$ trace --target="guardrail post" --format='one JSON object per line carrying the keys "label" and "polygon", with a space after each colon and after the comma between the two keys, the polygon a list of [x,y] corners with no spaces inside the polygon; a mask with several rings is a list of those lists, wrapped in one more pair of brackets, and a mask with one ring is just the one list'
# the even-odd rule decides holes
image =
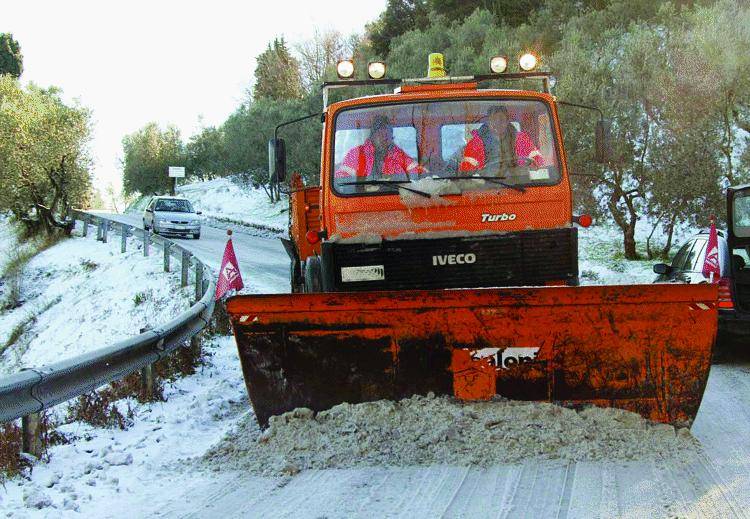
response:
{"label": "guardrail post", "polygon": [[106,220],[103,222],[102,231],[102,241],[103,243],[107,243],[108,234],[109,226],[109,222],[110,221]]}
{"label": "guardrail post", "polygon": [[182,251],[181,266],[181,287],[186,287],[188,284],[189,273],[190,257],[190,253],[186,251]]}
{"label": "guardrail post", "polygon": [[170,242],[165,240],[163,244],[164,264],[164,271],[166,272],[170,272]]}
{"label": "guardrail post", "polygon": [[84,217],[83,220],[83,236],[87,238],[89,222],[87,217]]}
{"label": "guardrail post", "polygon": [[150,234],[148,230],[144,229],[143,230],[143,254],[145,257],[149,256]]}
{"label": "guardrail post", "polygon": [[101,220],[100,219],[97,223],[97,241],[101,241],[102,239],[102,230],[103,224]]}
{"label": "guardrail post", "polygon": [[200,301],[203,296],[203,272],[204,268],[202,262],[196,262],[195,269],[195,297],[196,301]]}
{"label": "guardrail post", "polygon": [[125,253],[127,249],[128,228],[126,224],[121,224],[121,253]]}
{"label": "guardrail post", "polygon": [[141,390],[142,398],[147,401],[152,400],[154,395],[155,379],[154,367],[153,364],[149,364],[141,368]]}
{"label": "guardrail post", "polygon": [[22,418],[22,449],[24,453],[27,453],[39,459],[43,453],[43,447],[41,435],[41,417],[40,413],[33,413]]}

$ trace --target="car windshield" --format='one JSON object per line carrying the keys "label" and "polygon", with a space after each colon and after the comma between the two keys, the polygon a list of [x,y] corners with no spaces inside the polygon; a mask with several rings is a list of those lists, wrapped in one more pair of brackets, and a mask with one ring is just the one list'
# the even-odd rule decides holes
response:
{"label": "car windshield", "polygon": [[394,193],[394,183],[418,182],[421,186],[436,181],[441,184],[459,184],[459,190],[500,189],[507,186],[550,185],[560,182],[560,172],[549,108],[546,103],[536,100],[491,99],[487,100],[461,100],[432,103],[410,103],[350,109],[340,112],[335,119],[333,182],[336,191],[342,194]]}
{"label": "car windshield", "polygon": [[189,201],[180,199],[162,199],[157,201],[155,207],[155,211],[171,212],[186,213],[190,213],[194,212],[192,207]]}

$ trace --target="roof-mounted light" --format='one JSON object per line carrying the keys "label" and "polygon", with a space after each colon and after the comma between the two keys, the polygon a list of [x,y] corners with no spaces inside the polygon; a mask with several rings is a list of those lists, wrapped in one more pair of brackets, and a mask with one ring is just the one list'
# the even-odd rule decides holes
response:
{"label": "roof-mounted light", "polygon": [[507,70],[508,62],[507,57],[503,56],[496,56],[491,58],[490,65],[490,69],[492,73],[500,74],[505,72]]}
{"label": "roof-mounted light", "polygon": [[375,62],[370,62],[368,65],[368,74],[370,78],[376,80],[381,79],[385,76],[386,72],[386,63],[377,61]]}
{"label": "roof-mounted light", "polygon": [[351,78],[354,74],[354,62],[350,59],[339,60],[336,68],[339,78],[343,79],[347,79]]}
{"label": "roof-mounted light", "polygon": [[428,73],[428,78],[437,78],[444,77],[447,75],[446,73],[443,54],[439,53],[431,53],[428,60],[429,64]]}
{"label": "roof-mounted light", "polygon": [[530,53],[524,53],[519,59],[519,64],[520,68],[524,71],[531,71],[537,66],[538,62],[538,58],[534,54]]}

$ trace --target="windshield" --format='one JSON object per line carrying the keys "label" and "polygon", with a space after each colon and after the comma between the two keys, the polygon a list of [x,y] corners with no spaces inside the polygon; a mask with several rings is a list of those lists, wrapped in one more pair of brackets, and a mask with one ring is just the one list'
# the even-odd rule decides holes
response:
{"label": "windshield", "polygon": [[412,103],[351,109],[338,114],[335,121],[333,178],[335,190],[341,194],[394,193],[394,183],[415,182],[424,185],[427,179],[460,184],[460,190],[501,189],[508,186],[551,185],[560,181],[560,174],[554,135],[548,105],[541,101],[494,99],[490,100],[461,100],[431,103]]}
{"label": "windshield", "polygon": [[162,199],[158,200],[155,206],[155,211],[173,212],[184,213],[192,213],[193,209],[189,202],[190,201],[179,199]]}

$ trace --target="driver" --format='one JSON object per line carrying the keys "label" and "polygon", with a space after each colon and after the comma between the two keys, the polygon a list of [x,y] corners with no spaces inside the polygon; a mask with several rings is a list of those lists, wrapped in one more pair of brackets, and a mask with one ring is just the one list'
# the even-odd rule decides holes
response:
{"label": "driver", "polygon": [[369,176],[375,171],[378,176],[385,176],[423,172],[417,161],[412,158],[402,149],[393,142],[393,129],[391,123],[385,115],[377,115],[373,119],[369,138],[362,144],[351,149],[346,155],[341,165],[335,173],[336,178],[359,177]]}
{"label": "driver", "polygon": [[517,130],[511,122],[506,109],[502,106],[496,106],[491,108],[482,120],[483,124],[476,130],[472,130],[472,137],[466,145],[463,151],[463,156],[458,168],[462,172],[480,170],[491,164],[500,164],[504,162],[510,164],[544,166],[544,159],[526,132]]}

